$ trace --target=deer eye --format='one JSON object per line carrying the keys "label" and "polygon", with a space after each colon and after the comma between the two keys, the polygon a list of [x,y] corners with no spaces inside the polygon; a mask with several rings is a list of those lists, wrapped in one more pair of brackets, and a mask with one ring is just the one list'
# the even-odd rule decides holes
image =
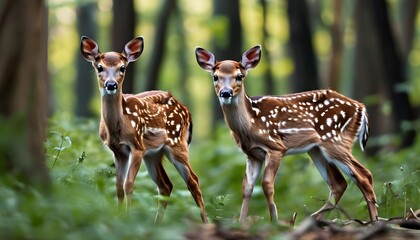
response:
{"label": "deer eye", "polygon": [[103,69],[102,65],[98,64],[97,69],[98,73],[100,73],[104,70]]}
{"label": "deer eye", "polygon": [[217,75],[213,75],[213,79],[214,81],[218,81],[219,77]]}
{"label": "deer eye", "polygon": [[242,81],[243,77],[243,75],[242,74],[238,74],[236,77],[236,81]]}
{"label": "deer eye", "polygon": [[124,73],[126,69],[124,65],[123,64],[120,68],[120,72],[123,73]]}

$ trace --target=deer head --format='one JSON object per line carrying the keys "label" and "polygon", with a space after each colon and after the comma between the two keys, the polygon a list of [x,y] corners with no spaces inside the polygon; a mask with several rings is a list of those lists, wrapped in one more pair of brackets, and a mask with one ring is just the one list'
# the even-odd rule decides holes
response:
{"label": "deer head", "polygon": [[195,51],[197,61],[201,68],[211,73],[214,82],[215,90],[221,105],[227,105],[237,101],[237,96],[243,93],[243,82],[247,74],[248,70],[255,68],[259,63],[261,55],[261,46],[257,45],[243,53],[241,61],[239,62],[229,60],[220,62],[217,61],[212,53],[198,46]]}
{"label": "deer head", "polygon": [[126,44],[122,53],[112,52],[101,53],[97,43],[91,39],[85,36],[81,37],[81,51],[83,56],[87,61],[91,62],[94,68],[96,69],[99,83],[99,86],[102,96],[115,94],[122,89],[122,85],[124,80],[126,67],[129,63],[137,60],[143,52],[144,44],[143,37],[137,37],[130,41]]}

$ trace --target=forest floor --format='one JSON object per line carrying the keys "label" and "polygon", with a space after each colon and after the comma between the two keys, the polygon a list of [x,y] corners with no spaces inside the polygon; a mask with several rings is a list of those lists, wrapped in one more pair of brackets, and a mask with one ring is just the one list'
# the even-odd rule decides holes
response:
{"label": "forest floor", "polygon": [[332,221],[316,220],[310,217],[303,221],[299,226],[283,225],[279,228],[285,228],[287,231],[273,231],[273,228],[260,229],[256,231],[252,231],[250,227],[227,228],[220,224],[209,224],[203,225],[191,231],[186,233],[185,237],[190,240],[201,239],[208,239],[212,240],[225,239],[243,239],[248,240],[271,239],[339,239],[379,239],[383,240],[390,239],[403,239],[407,240],[414,239],[420,239],[420,209],[415,212],[411,212],[404,218],[399,217],[387,220],[380,220],[375,223],[368,223],[357,220],[339,221]]}

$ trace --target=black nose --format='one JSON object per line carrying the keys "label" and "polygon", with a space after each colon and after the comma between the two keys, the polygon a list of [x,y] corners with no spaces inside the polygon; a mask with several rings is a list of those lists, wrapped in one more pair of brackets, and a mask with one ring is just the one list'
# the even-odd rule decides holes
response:
{"label": "black nose", "polygon": [[105,84],[105,89],[109,91],[111,91],[116,90],[118,85],[116,81],[107,81]]}
{"label": "black nose", "polygon": [[219,94],[219,96],[225,98],[229,98],[233,96],[233,90],[231,89],[222,89]]}

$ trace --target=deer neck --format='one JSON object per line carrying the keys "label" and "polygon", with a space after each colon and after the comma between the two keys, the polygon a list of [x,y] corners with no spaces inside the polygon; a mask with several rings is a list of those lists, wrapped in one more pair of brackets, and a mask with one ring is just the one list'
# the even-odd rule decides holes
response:
{"label": "deer neck", "polygon": [[109,95],[103,95],[102,98],[101,105],[102,103],[101,118],[103,122],[104,122],[107,127],[109,132],[111,133],[115,132],[119,132],[121,124],[122,124],[123,112],[122,108],[124,99],[123,100],[123,95],[121,91],[120,91],[115,94]]}
{"label": "deer neck", "polygon": [[246,95],[245,91],[243,91],[235,97],[230,104],[222,104],[221,106],[224,114],[225,120],[232,131],[239,136],[243,135],[247,135],[252,123],[251,122],[252,117],[250,113],[252,112],[251,106],[251,102],[250,98]]}

